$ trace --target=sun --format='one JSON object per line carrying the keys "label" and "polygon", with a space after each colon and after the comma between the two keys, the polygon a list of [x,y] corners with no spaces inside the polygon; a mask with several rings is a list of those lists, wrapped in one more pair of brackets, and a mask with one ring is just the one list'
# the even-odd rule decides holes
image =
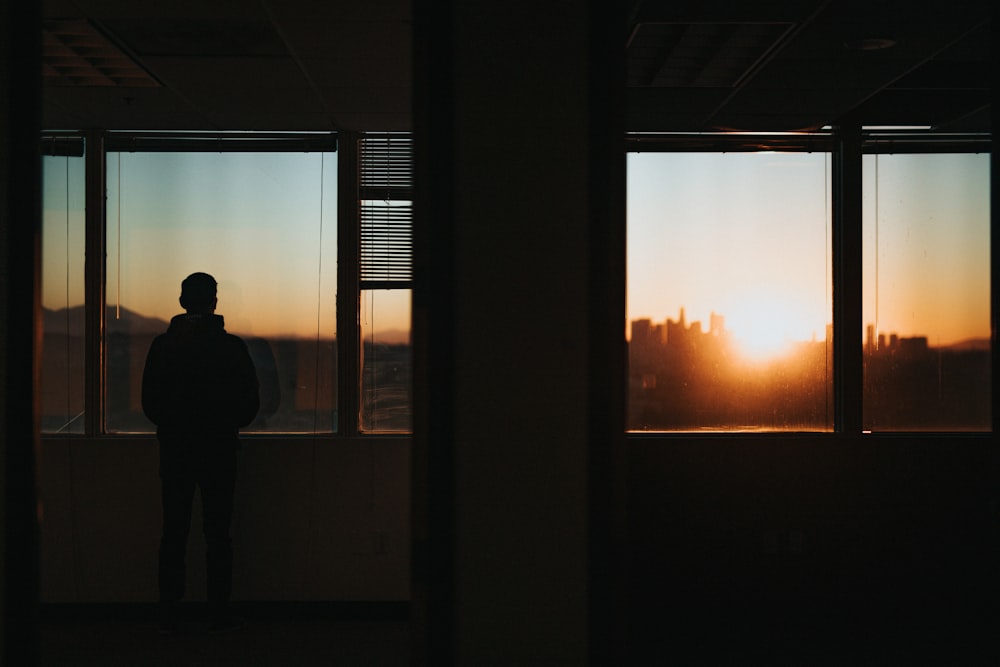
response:
{"label": "sun", "polygon": [[791,351],[793,343],[792,339],[786,335],[777,322],[757,322],[748,322],[732,335],[738,352],[742,358],[753,363],[763,363],[775,360],[785,355]]}
{"label": "sun", "polygon": [[795,310],[787,309],[780,311],[760,309],[753,311],[744,311],[730,323],[727,319],[727,325],[735,351],[746,361],[755,364],[771,362],[792,354],[798,344],[815,340],[820,327]]}
{"label": "sun", "polygon": [[793,354],[799,344],[817,340],[817,335],[823,335],[825,306],[822,301],[818,302],[789,288],[784,289],[756,290],[745,289],[732,300],[725,304],[727,308],[725,323],[734,351],[747,362],[757,364],[771,362]]}

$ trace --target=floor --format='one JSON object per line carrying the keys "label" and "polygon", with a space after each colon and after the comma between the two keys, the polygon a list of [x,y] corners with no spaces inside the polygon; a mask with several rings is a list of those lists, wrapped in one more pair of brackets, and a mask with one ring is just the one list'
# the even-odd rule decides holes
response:
{"label": "floor", "polygon": [[409,631],[404,611],[390,610],[305,610],[293,607],[252,607],[239,610],[246,622],[242,628],[222,634],[210,634],[207,622],[197,607],[187,608],[178,632],[170,636],[159,635],[154,609],[142,607],[108,609],[43,610],[39,627],[41,663],[44,667],[100,666],[105,667],[229,667],[268,667],[355,666],[396,667],[409,665]]}
{"label": "floor", "polygon": [[797,667],[994,667],[1000,664],[1000,619],[995,615],[971,617],[965,610],[952,609],[930,616],[899,611],[894,614],[872,613],[869,609],[846,613],[803,609],[782,613],[747,610],[736,613],[718,609],[665,620],[661,617],[648,622],[652,615],[638,616],[630,629],[632,638],[627,662],[630,666],[679,665],[690,667],[738,666]]}
{"label": "floor", "polygon": [[[298,604],[249,606],[239,610],[247,622],[240,630],[212,635],[199,607],[189,607],[179,632],[171,636],[159,635],[154,607],[91,607],[75,605],[62,609],[44,608],[39,628],[42,667],[223,667],[287,667],[338,666],[404,667],[411,664],[408,611],[405,605],[360,605],[319,606]],[[646,613],[629,624],[630,642],[622,665],[746,666],[879,667],[892,665],[923,666],[953,665],[964,667],[1000,665],[1000,618],[994,615],[970,616],[955,608],[932,622],[907,619],[899,615],[874,617],[863,613],[853,619],[803,612],[783,616],[725,613],[722,609],[703,615],[681,615],[668,621]]]}

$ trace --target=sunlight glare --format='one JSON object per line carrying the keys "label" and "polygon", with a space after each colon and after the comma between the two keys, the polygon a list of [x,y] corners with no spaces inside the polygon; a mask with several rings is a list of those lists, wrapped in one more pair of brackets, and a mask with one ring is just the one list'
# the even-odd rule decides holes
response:
{"label": "sunlight glare", "polygon": [[817,339],[822,329],[821,319],[810,318],[804,302],[790,294],[783,295],[786,299],[769,298],[765,295],[750,291],[742,294],[740,299],[727,305],[734,313],[726,318],[726,327],[730,331],[736,350],[747,362],[764,363],[776,360],[792,352],[796,344]]}
{"label": "sunlight glare", "polygon": [[758,363],[771,361],[781,357],[791,351],[793,341],[782,329],[778,321],[761,318],[742,323],[733,333],[737,349],[747,361]]}

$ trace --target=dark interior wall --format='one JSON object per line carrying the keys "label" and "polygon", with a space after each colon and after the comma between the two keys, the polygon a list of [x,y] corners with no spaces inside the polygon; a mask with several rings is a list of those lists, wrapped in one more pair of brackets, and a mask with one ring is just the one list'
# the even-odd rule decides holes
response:
{"label": "dark interior wall", "polygon": [[633,613],[640,627],[647,622],[680,629],[673,640],[712,637],[718,642],[774,639],[774,632],[798,633],[831,646],[874,645],[882,632],[910,641],[951,641],[955,634],[971,633],[980,640],[996,618],[998,502],[996,450],[987,437],[892,436],[824,443],[807,437],[697,440],[634,439],[630,441],[630,567]]}
{"label": "dark interior wall", "polygon": [[[239,457],[236,502],[232,532],[234,547],[234,599],[248,601],[401,601],[409,598],[409,439],[371,437],[336,441],[301,438],[245,438]],[[160,506],[157,445],[153,438],[64,438],[43,440],[40,488],[44,511],[41,538],[41,599],[43,603],[151,603],[157,601],[156,563],[160,526]],[[187,599],[197,601],[205,598],[204,546],[197,498],[187,556],[188,578]]]}
{"label": "dark interior wall", "polygon": [[33,325],[39,316],[38,279],[38,249],[41,214],[40,187],[41,167],[36,144],[40,123],[40,82],[37,74],[41,48],[39,3],[31,1],[0,4],[0,604],[0,661],[4,664],[32,664],[38,656],[37,629],[34,624],[38,598],[37,529],[35,470],[37,439],[37,373],[35,365],[38,342]]}

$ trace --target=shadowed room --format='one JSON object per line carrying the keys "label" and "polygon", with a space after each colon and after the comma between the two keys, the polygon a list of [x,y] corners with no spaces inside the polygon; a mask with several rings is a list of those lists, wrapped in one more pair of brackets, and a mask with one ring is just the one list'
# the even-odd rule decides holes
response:
{"label": "shadowed room", "polygon": [[[3,665],[54,665],[995,664],[999,486],[992,426],[996,300],[992,224],[992,13],[978,2],[666,2],[507,3],[214,0],[156,5],[108,0],[36,0],[0,9],[3,161],[0,222],[3,540]],[[257,409],[240,422],[230,524],[222,537],[211,502],[195,492],[178,584],[163,584],[164,450],[171,438],[149,408],[150,348],[184,314],[208,318],[240,340],[257,377]],[[231,545],[225,623],[216,614],[219,542]],[[215,290],[192,309],[180,281],[203,271]]]}

